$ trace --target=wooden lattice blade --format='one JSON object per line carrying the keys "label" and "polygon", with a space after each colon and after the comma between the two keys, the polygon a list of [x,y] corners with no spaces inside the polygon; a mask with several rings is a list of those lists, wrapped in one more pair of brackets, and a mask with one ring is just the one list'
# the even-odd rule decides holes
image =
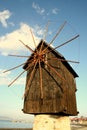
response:
{"label": "wooden lattice blade", "polygon": [[18,55],[8,54],[8,56],[19,57],[25,58],[29,58],[31,56],[26,56]]}
{"label": "wooden lattice blade", "polygon": [[31,35],[34,43],[35,49],[36,47],[36,43],[34,37],[34,36],[31,29],[30,28]]}
{"label": "wooden lattice blade", "polygon": [[61,26],[56,34],[50,42],[49,45],[51,45],[60,33],[64,27],[66,23],[66,20],[63,24],[62,26],[61,24]]}
{"label": "wooden lattice blade", "polygon": [[56,49],[60,47],[65,45],[65,44],[69,43],[79,37],[79,35],[76,35],[76,36],[65,42],[54,48],[55,49]]}
{"label": "wooden lattice blade", "polygon": [[66,23],[66,21],[65,21],[62,26],[61,26],[56,34],[53,38],[48,45],[43,51],[43,52],[47,52],[46,51],[48,48],[54,41],[60,33],[64,27]]}
{"label": "wooden lattice blade", "polygon": [[32,52],[34,52],[28,45],[24,44],[24,42],[20,40],[19,40],[24,46]]}
{"label": "wooden lattice blade", "polygon": [[[62,46],[63,46],[69,43],[79,37],[79,35],[76,35],[76,36],[63,43],[54,48],[51,48],[51,50],[47,50],[46,53],[46,54],[51,52]],[[43,54],[45,54],[44,51]]]}
{"label": "wooden lattice blade", "polygon": [[24,64],[27,62],[23,63],[19,65],[9,69],[4,71],[3,73],[5,73],[9,71],[11,71],[20,67],[24,65]]}
{"label": "wooden lattice blade", "polygon": [[9,88],[21,75],[27,70],[25,70],[17,76],[8,86]]}
{"label": "wooden lattice blade", "polygon": [[46,39],[46,37],[48,32],[49,22],[50,24],[49,20],[46,25],[45,30],[46,30],[44,34],[42,43],[40,49],[39,53],[40,52],[42,51],[43,44]]}
{"label": "wooden lattice blade", "polygon": [[58,77],[62,79],[62,80],[66,82],[65,78],[62,77],[51,65],[45,62],[44,62],[52,71],[56,73]]}
{"label": "wooden lattice blade", "polygon": [[35,63],[36,62],[32,60],[34,59],[30,60],[26,63],[28,63],[27,69],[26,67],[26,71],[30,69],[32,66],[33,68],[33,66]]}
{"label": "wooden lattice blade", "polygon": [[[14,70],[26,64],[27,63],[25,62],[21,64],[17,66],[16,66],[4,71],[3,73],[7,73],[6,72]],[[29,63],[28,64],[32,62],[34,60],[32,59],[26,62]],[[8,55],[10,56],[14,56],[21,57],[19,55]],[[29,56],[28,57],[29,59]]]}
{"label": "wooden lattice blade", "polygon": [[[26,70],[25,70],[20,74],[17,76],[18,77],[14,79],[8,86],[10,86],[21,76],[24,72],[34,65],[34,62],[30,62],[32,63],[29,63],[29,65],[26,69]],[[24,64],[25,64],[25,63],[24,62]]]}
{"label": "wooden lattice blade", "polygon": [[31,73],[30,76],[30,77],[26,86],[25,92],[23,97],[26,97],[27,93],[29,90],[31,82],[33,78],[35,72],[35,68],[37,64],[37,61],[36,61],[33,68]]}
{"label": "wooden lattice blade", "polygon": [[50,24],[50,21],[48,21],[45,27],[45,32],[43,38],[44,42],[45,41],[47,36],[49,24]]}
{"label": "wooden lattice blade", "polygon": [[70,62],[79,64],[81,62],[77,61],[69,60],[58,58],[50,57],[52,58],[47,58],[47,60],[57,60],[66,62]]}
{"label": "wooden lattice blade", "polygon": [[43,99],[43,89],[42,86],[43,88],[42,83],[42,72],[41,63],[39,59],[39,67],[40,79],[40,83],[41,95],[41,99]]}

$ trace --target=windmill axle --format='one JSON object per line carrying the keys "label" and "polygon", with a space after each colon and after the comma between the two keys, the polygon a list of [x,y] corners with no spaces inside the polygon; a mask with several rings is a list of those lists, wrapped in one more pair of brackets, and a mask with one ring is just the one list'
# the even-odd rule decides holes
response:
{"label": "windmill axle", "polygon": [[45,54],[41,53],[35,53],[34,58],[35,63],[37,60],[37,62],[41,62],[45,61],[45,56],[46,58]]}

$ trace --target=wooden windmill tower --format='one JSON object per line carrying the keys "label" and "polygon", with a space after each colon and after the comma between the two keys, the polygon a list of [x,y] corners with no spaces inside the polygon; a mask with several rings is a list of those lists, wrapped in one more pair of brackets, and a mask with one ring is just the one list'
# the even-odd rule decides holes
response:
{"label": "wooden windmill tower", "polygon": [[[5,71],[6,72],[10,70],[15,69],[21,66],[23,66],[24,71],[12,82],[9,86],[13,84],[25,71],[27,71],[26,84],[24,96],[24,104],[23,111],[24,113],[33,114],[47,114],[66,115],[77,115],[76,98],[76,94],[75,94],[77,89],[76,88],[75,78],[78,77],[77,73],[75,72],[68,62],[79,63],[79,62],[68,60],[65,59],[56,49],[68,43],[69,43],[79,37],[79,34],[60,45],[54,48],[51,45],[58,35],[63,28],[66,22],[64,22],[64,23],[60,28],[49,44],[46,43],[45,40],[41,40],[37,47],[36,45],[34,46],[36,46],[35,50],[33,50],[27,45],[26,45],[21,41],[22,44],[26,47],[32,52],[31,56],[29,56],[27,61],[25,63],[18,66]],[[31,32],[34,43],[35,45],[35,41],[32,32]],[[12,56],[19,56],[17,55],[9,55]]]}
{"label": "wooden windmill tower", "polygon": [[[75,91],[76,93],[76,87],[75,78],[79,76],[76,73],[61,54],[55,50],[50,46],[42,40],[41,40],[39,44],[35,50],[27,61],[23,68],[27,71],[27,76],[25,92],[24,106],[23,110],[25,113],[38,114],[42,113],[43,114],[47,113],[48,114],[56,114],[77,115],[76,100]],[[42,49],[40,53],[40,51],[41,47]],[[26,69],[29,67],[30,67],[30,69]],[[31,61],[33,61],[33,65],[32,62]],[[29,66],[31,66],[32,64],[32,67]]]}

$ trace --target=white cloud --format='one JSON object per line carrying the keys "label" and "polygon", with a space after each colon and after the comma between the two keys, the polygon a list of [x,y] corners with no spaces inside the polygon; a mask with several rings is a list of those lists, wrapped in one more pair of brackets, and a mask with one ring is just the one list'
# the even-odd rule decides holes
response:
{"label": "white cloud", "polygon": [[6,52],[2,52],[3,57],[4,56],[8,56],[8,53]]}
{"label": "white cloud", "polygon": [[59,11],[57,8],[53,8],[55,9],[52,9],[52,13],[54,14],[58,14],[58,10]]}
{"label": "white cloud", "polygon": [[[21,23],[20,26],[20,28],[12,32],[7,34],[4,36],[0,37],[0,53],[5,56],[7,56],[9,54],[17,54],[18,52],[22,54],[23,54],[23,51],[27,50],[25,51],[29,50],[25,48],[23,44],[21,44],[21,42],[19,40],[23,41],[25,44],[32,48],[35,48],[34,42],[30,31],[30,26],[26,25],[28,24]],[[9,82],[10,84],[13,80],[12,75],[11,77],[11,73],[9,70],[8,74],[6,71],[6,73],[2,73],[5,71],[0,69],[0,85],[9,85]],[[31,28],[32,30],[32,32],[34,32],[36,35],[35,35],[33,34],[36,44],[38,44],[40,42],[40,38],[39,37],[42,37],[42,36],[44,32],[44,30],[43,29],[38,26],[40,25],[37,25]],[[21,77],[13,84],[18,85],[24,85],[22,84],[26,82],[24,81],[26,81],[24,77]],[[35,36],[38,35],[38,37],[37,36]]]}
{"label": "white cloud", "polygon": [[0,21],[3,27],[7,27],[8,25],[7,21],[10,17],[11,16],[11,12],[8,10],[3,10],[5,11],[0,12]]}
{"label": "white cloud", "polygon": [[[42,37],[43,39],[47,32],[47,36],[52,35],[53,34],[53,30],[51,29],[52,30],[48,29],[47,31],[46,25],[47,27],[47,22],[45,26],[40,26],[37,24],[33,26],[33,29],[32,29],[35,35],[42,39]],[[49,27],[49,26],[48,25],[48,27]]]}
{"label": "white cloud", "polygon": [[[20,26],[20,28],[12,32],[7,34],[4,36],[0,37],[0,51],[3,55],[7,55],[9,53],[14,53],[19,51],[20,53],[22,50],[26,50],[26,49],[21,43],[19,40],[21,40],[26,44],[30,46],[31,48],[35,48],[34,43],[30,30],[30,28],[27,24],[21,23]],[[39,38],[34,35],[35,41],[37,45],[39,42]],[[33,28],[32,29],[33,31]]]}
{"label": "white cloud", "polygon": [[32,6],[36,11],[38,14],[43,15],[45,11],[45,9],[40,7],[39,5],[34,2],[33,1]]}
{"label": "white cloud", "polygon": [[35,25],[33,29],[34,33],[39,37],[43,37],[44,33],[45,33],[45,29],[41,28],[39,25]]}

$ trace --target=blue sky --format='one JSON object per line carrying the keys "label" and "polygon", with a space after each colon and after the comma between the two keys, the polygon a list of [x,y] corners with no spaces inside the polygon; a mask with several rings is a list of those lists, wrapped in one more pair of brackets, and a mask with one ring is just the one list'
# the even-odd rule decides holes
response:
{"label": "blue sky", "polygon": [[[80,64],[76,64],[72,65],[72,66],[78,74],[79,78],[76,79],[77,87],[78,90],[76,95],[77,97],[77,103],[78,111],[81,113],[78,115],[82,115],[87,116],[87,93],[86,95],[87,89],[87,84],[86,80],[87,76],[87,63],[86,59],[87,45],[86,40],[87,42],[87,19],[86,15],[87,9],[87,1],[85,0],[81,1],[77,0],[43,0],[45,1],[37,0],[0,0],[0,115],[14,117],[16,114],[16,117],[25,117],[25,113],[24,115],[21,110],[23,107],[23,103],[22,96],[24,91],[25,81],[26,74],[25,74],[14,84],[9,88],[7,87],[8,85],[22,70],[21,68],[17,70],[13,71],[9,71],[8,73],[3,73],[4,70],[8,69],[24,62],[27,59],[11,57],[7,56],[9,54],[15,54],[30,55],[30,52],[18,41],[21,40],[27,44],[31,47],[34,48],[34,44],[32,39],[31,34],[29,29],[31,28],[35,38],[36,43],[38,43],[39,39],[43,38],[44,33],[44,29],[46,25],[47,22],[50,21],[48,34],[47,35],[46,41],[49,42],[52,38],[56,32],[59,27],[65,22],[63,21],[67,21],[67,23],[64,28],[61,32],[60,34],[53,44],[53,46],[56,46],[60,44],[78,34],[80,35],[80,37],[71,43],[60,48],[58,51],[64,55],[66,59],[72,60],[76,60],[80,62]],[[29,116],[28,114],[27,117]]]}

